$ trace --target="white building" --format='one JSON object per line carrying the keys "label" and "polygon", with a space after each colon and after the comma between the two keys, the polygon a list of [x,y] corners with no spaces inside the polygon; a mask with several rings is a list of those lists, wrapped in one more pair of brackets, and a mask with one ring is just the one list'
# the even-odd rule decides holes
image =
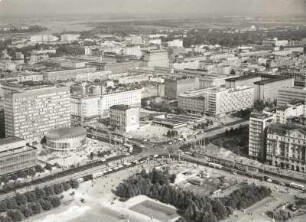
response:
{"label": "white building", "polygon": [[118,92],[114,92],[106,94],[101,95],[87,96],[71,96],[71,114],[75,117],[82,119],[87,118],[91,118],[103,116],[109,116],[109,110],[111,106],[118,105],[125,105],[136,106],[140,107],[141,103],[141,89],[126,91]]}
{"label": "white building", "polygon": [[288,119],[296,117],[306,117],[306,105],[302,104],[292,105],[289,104],[285,106],[281,106],[277,107],[276,114],[276,119],[277,123],[284,124],[286,124],[288,120]]}
{"label": "white building", "polygon": [[58,37],[51,35],[35,35],[30,37],[32,38],[30,39],[32,43],[38,43],[49,42],[53,42],[58,41]]}
{"label": "white building", "polygon": [[61,41],[64,42],[69,42],[78,41],[80,37],[80,34],[62,34],[61,37]]}
{"label": "white building", "polygon": [[275,116],[271,115],[272,114],[257,113],[253,112],[251,115],[249,125],[249,149],[248,153],[251,158],[257,159],[264,160],[265,156],[265,153],[264,153],[266,145],[265,141],[266,139],[266,131],[267,127],[275,121]]}
{"label": "white building", "polygon": [[241,87],[233,89],[220,88],[212,87],[214,88],[209,88],[190,91],[180,94],[178,98],[178,107],[188,112],[196,114],[202,114],[204,113],[210,115],[220,115],[253,107],[254,88],[250,87]]}
{"label": "white building", "polygon": [[179,39],[175,39],[171,41],[168,41],[167,43],[168,47],[183,47],[183,40]]}
{"label": "white building", "polygon": [[48,130],[63,127],[69,127],[71,123],[70,91],[68,87],[44,86],[29,86],[17,84],[6,84],[1,86],[4,92],[5,130],[6,137],[16,136],[24,139],[30,142],[35,141],[40,141],[44,135]]}
{"label": "white building", "polygon": [[139,126],[139,108],[137,107],[133,107],[126,105],[115,105],[111,107],[110,108],[110,125],[124,132],[129,132],[137,130]]}
{"label": "white building", "polygon": [[140,46],[138,45],[134,45],[136,46],[127,46],[123,48],[122,53],[122,54],[127,55],[132,55],[137,57],[141,57],[142,56],[142,52]]}

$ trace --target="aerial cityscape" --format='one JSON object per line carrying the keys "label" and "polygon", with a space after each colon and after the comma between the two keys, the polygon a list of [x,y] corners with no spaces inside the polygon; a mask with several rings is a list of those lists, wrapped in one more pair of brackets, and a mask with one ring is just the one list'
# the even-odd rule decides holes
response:
{"label": "aerial cityscape", "polygon": [[306,222],[306,0],[72,0],[0,0],[0,222],[253,222]]}

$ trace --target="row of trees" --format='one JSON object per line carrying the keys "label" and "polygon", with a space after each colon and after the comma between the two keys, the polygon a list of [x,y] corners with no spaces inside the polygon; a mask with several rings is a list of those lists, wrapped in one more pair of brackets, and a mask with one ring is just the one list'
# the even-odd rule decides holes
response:
{"label": "row of trees", "polygon": [[271,191],[264,187],[258,187],[253,185],[242,188],[235,191],[227,197],[219,199],[212,199],[206,196],[200,196],[188,191],[172,186],[171,184],[175,179],[175,175],[169,174],[169,171],[162,172],[154,169],[153,171],[148,173],[144,170],[140,173],[134,176],[129,178],[118,186],[116,190],[116,194],[121,197],[127,199],[139,195],[146,195],[154,199],[156,199],[164,203],[174,205],[182,216],[182,221],[205,222],[214,222],[225,218],[231,214],[233,209],[244,209],[250,206],[256,202],[269,195],[270,195]]}
{"label": "row of trees", "polygon": [[78,188],[79,184],[77,180],[72,180],[58,184],[55,184],[51,186],[46,186],[43,188],[37,188],[33,191],[22,194],[17,193],[15,197],[4,200],[0,202],[0,212],[2,213],[6,212],[6,216],[0,216],[0,222],[16,221],[20,221],[33,215],[41,213],[43,211],[48,211],[61,205],[61,199],[59,196],[62,192],[66,191],[72,188]]}

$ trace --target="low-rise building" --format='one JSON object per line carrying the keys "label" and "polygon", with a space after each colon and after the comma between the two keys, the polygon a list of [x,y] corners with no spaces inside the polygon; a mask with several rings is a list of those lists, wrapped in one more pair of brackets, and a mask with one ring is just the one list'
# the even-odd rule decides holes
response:
{"label": "low-rise building", "polygon": [[110,108],[110,125],[120,130],[121,131],[125,132],[136,131],[139,126],[139,107],[133,107],[126,105],[115,105],[111,107]]}
{"label": "low-rise building", "polygon": [[3,175],[12,173],[30,168],[36,166],[38,163],[37,156],[37,152],[36,148],[30,147],[26,145],[26,141],[16,137],[8,137],[10,138],[0,139],[0,175]]}
{"label": "low-rise building", "polygon": [[44,145],[45,148],[56,152],[75,152],[84,149],[86,145],[86,139],[87,133],[86,129],[85,129],[81,127],[77,127],[73,128],[62,128],[50,130],[46,132],[45,139],[46,137],[46,142]]}
{"label": "low-rise building", "polygon": [[290,87],[283,87],[278,90],[277,101],[277,105],[280,106],[284,106],[293,102],[294,101],[299,101],[304,102],[305,105],[306,103],[306,88]]}

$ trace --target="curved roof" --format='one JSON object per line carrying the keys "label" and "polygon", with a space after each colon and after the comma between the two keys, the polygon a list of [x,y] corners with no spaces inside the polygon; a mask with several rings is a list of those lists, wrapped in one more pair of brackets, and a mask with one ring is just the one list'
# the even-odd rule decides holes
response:
{"label": "curved roof", "polygon": [[49,139],[59,139],[73,137],[83,136],[86,135],[87,131],[82,127],[76,127],[72,128],[62,128],[50,130],[46,133],[46,138]]}

